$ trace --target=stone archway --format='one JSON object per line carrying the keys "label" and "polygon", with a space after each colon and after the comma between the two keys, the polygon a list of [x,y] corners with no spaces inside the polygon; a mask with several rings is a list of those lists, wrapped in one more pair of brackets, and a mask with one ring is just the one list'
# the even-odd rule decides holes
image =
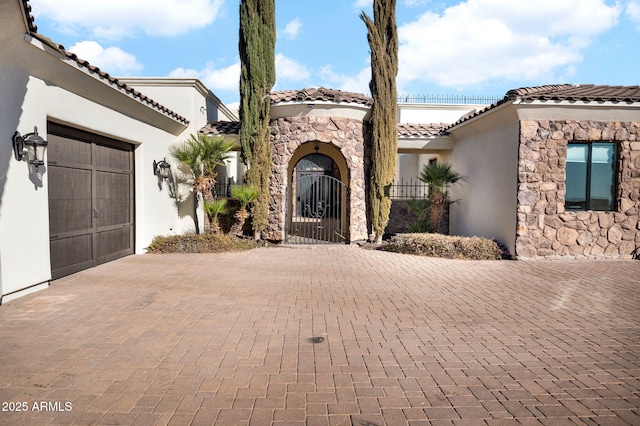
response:
{"label": "stone archway", "polygon": [[[287,214],[285,242],[300,244],[345,243],[348,232],[348,195],[347,184],[349,180],[346,162],[338,150],[331,145],[324,144],[324,152],[320,152],[320,144],[316,142],[309,142],[302,145],[294,154],[289,163],[287,198]],[[311,144],[314,152],[307,153]]]}
{"label": "stone archway", "polygon": [[364,172],[364,147],[365,139],[364,124],[362,120],[339,117],[311,116],[278,118],[271,123],[271,139],[273,147],[272,175],[270,181],[270,192],[271,198],[269,223],[266,237],[271,240],[283,241],[285,237],[287,210],[291,204],[287,197],[287,188],[291,181],[292,173],[297,162],[306,155],[317,152],[327,155],[335,161],[340,171],[340,179],[347,187],[346,202],[346,228],[345,243],[367,239],[367,233]]}

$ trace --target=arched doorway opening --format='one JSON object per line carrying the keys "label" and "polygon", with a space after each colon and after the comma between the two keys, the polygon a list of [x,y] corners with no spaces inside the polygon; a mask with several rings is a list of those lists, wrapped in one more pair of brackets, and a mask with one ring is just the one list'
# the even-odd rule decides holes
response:
{"label": "arched doorway opening", "polygon": [[314,244],[343,243],[347,242],[347,187],[344,182],[344,172],[332,157],[315,149],[315,152],[303,154],[290,170],[288,190],[288,208],[286,232],[286,242],[294,244]]}

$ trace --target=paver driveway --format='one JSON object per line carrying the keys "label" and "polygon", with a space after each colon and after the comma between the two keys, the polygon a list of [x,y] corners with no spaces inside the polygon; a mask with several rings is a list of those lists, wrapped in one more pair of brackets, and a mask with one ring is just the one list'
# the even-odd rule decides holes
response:
{"label": "paver driveway", "polygon": [[[434,259],[365,250],[349,246],[265,248],[237,254],[131,256],[54,282],[47,290],[12,301],[0,307],[0,424],[287,424],[330,425],[479,424],[640,424],[640,261],[475,262]],[[26,412],[7,412],[19,402],[26,402]]]}

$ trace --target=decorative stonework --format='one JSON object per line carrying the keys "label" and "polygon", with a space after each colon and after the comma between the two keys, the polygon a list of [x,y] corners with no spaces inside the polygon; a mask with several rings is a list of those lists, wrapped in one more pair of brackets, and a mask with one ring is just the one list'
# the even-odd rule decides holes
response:
{"label": "decorative stonework", "polygon": [[308,116],[280,118],[271,122],[271,139],[273,146],[272,176],[270,182],[271,197],[269,223],[266,237],[271,240],[282,241],[285,237],[286,207],[286,198],[289,164],[296,150],[304,143],[316,141],[321,144],[330,144],[337,148],[346,161],[349,175],[344,179],[348,189],[347,197],[349,206],[347,214],[349,234],[349,242],[367,239],[367,223],[365,198],[364,151],[364,122],[359,120],[338,117]]}
{"label": "decorative stonework", "polygon": [[[521,121],[520,133],[516,245],[516,253],[519,258],[554,257],[595,258],[630,258],[634,249],[640,246],[640,122],[552,121]],[[565,211],[565,179],[567,144],[571,141],[613,141],[618,143],[618,186],[616,210],[612,212],[590,211]]]}

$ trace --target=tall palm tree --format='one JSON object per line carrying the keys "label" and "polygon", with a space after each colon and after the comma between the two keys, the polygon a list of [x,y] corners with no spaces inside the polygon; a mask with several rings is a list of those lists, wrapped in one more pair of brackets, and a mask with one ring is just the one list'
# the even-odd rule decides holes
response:
{"label": "tall palm tree", "polygon": [[230,231],[230,234],[241,236],[243,227],[246,220],[249,216],[247,209],[247,206],[258,198],[259,192],[256,186],[242,185],[240,186],[235,186],[231,188],[231,194],[232,198],[240,202],[240,209],[234,214],[235,222]]}
{"label": "tall palm tree", "polygon": [[225,159],[230,158],[230,154],[234,146],[234,142],[223,137],[200,134],[196,136],[192,134],[189,139],[177,143],[169,147],[169,153],[173,158],[187,166],[191,175],[189,178],[192,184],[192,189],[194,193],[194,217],[196,233],[199,233],[199,229],[197,217],[198,199],[198,195],[202,195],[203,199],[208,201],[213,200],[213,190],[216,180],[215,166],[224,164]]}
{"label": "tall palm tree", "polygon": [[449,163],[445,162],[439,163],[437,162],[433,164],[426,164],[423,168],[421,173],[418,179],[430,186],[430,192],[429,196],[430,206],[430,214],[431,224],[438,233],[440,230],[440,219],[445,207],[449,202],[449,196],[444,188],[460,181],[467,181],[466,177],[455,171]]}

